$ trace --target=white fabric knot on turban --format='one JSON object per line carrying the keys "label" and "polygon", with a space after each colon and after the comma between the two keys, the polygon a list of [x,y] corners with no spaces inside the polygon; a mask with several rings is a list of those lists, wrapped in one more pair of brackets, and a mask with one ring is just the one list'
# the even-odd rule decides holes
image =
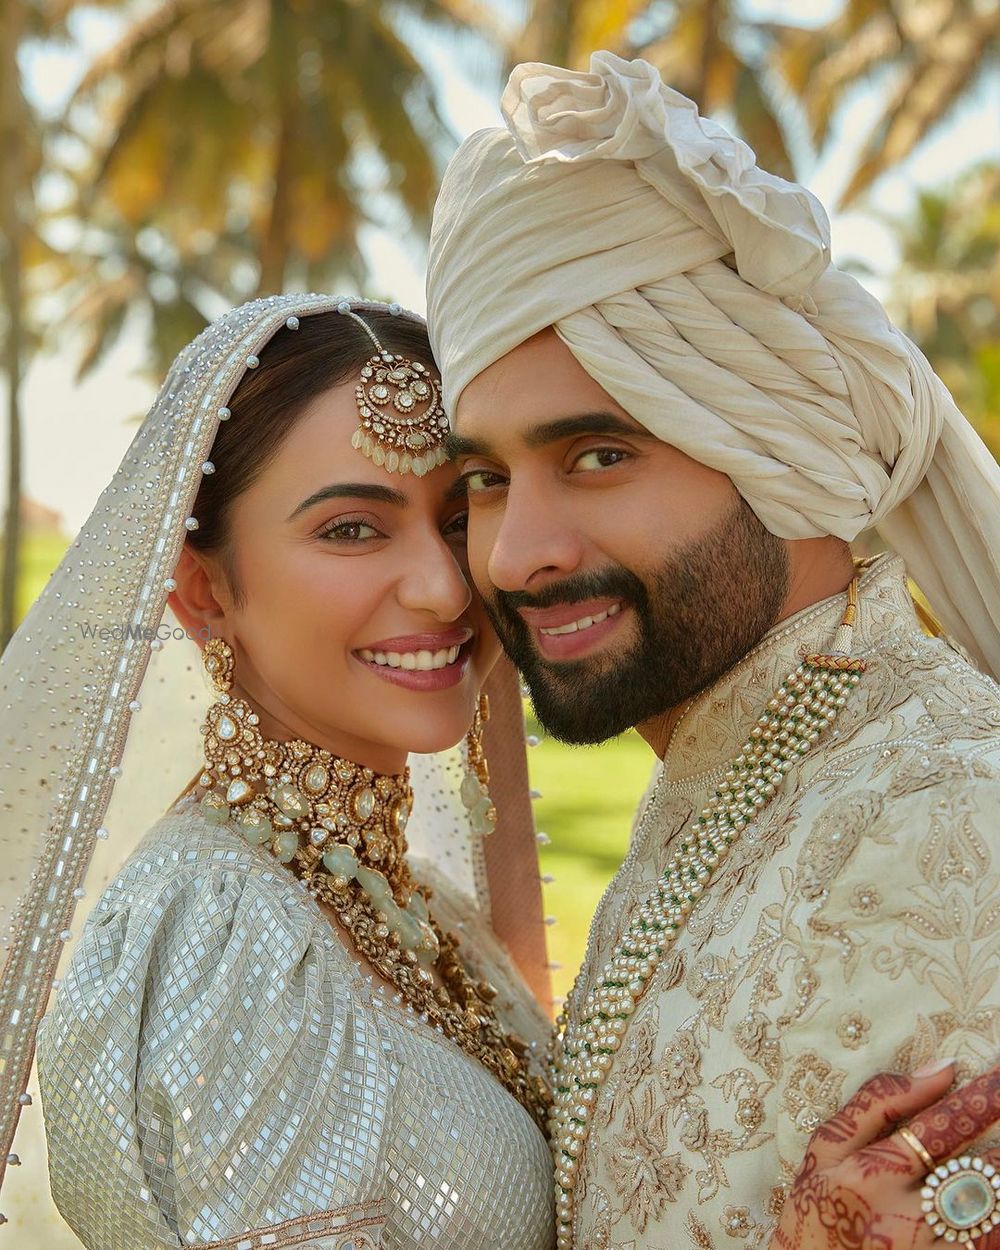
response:
{"label": "white fabric knot on turban", "polygon": [[526,162],[553,160],[567,163],[604,160],[631,161],[640,177],[711,236],[728,245],[740,276],[758,289],[784,297],[805,293],[830,263],[830,226],[822,205],[807,190],[758,169],[753,150],[712,121],[700,117],[694,102],[663,84],[655,68],[642,60],[627,62],[608,53],[596,53],[589,76],[549,66],[521,65],[514,70],[503,99],[504,114],[518,151]]}
{"label": "white fabric knot on turban", "polygon": [[465,142],[450,163],[434,213],[428,271],[428,321],[450,413],[470,380],[532,335],[551,325],[591,376],[630,414],[658,437],[729,477],[766,527],[790,540],[833,534],[849,542],[874,523],[897,549],[948,629],[993,671],[1000,671],[1000,471],[918,349],[892,326],[880,304],[853,279],[829,264],[829,226],[823,209],[807,190],[757,169],[752,152],[661,81],[653,66],[595,53],[589,75],[531,63],[515,68],[501,102],[508,128],[480,131]]}

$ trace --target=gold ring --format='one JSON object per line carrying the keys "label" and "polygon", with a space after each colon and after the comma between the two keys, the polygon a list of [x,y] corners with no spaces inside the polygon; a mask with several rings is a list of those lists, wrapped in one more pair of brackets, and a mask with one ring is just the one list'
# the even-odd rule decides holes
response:
{"label": "gold ring", "polygon": [[921,1162],[929,1171],[933,1171],[936,1166],[935,1161],[914,1132],[906,1126],[902,1126],[897,1129],[897,1132],[912,1150]]}

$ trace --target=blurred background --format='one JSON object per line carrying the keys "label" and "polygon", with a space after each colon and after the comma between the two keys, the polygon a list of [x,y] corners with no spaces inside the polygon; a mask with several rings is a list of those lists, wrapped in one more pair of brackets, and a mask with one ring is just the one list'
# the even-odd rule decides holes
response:
{"label": "blurred background", "polygon": [[[216,314],[255,295],[308,288],[394,299],[423,312],[424,239],[442,168],[461,137],[500,120],[496,102],[511,64],[532,59],[585,68],[591,51],[602,47],[655,62],[667,80],[752,144],[764,168],[808,184],[832,212],[835,261],[857,273],[923,349],[995,453],[1000,449],[1000,72],[997,59],[1000,12],[993,0],[398,0],[106,0],[0,0],[0,403],[5,431],[0,457],[4,495],[0,644],[5,643],[110,477],[174,354]],[[562,748],[529,723],[531,753],[557,996],[563,996],[581,959],[589,916],[626,846],[633,808],[649,777],[651,755],[633,734],[600,748]]]}

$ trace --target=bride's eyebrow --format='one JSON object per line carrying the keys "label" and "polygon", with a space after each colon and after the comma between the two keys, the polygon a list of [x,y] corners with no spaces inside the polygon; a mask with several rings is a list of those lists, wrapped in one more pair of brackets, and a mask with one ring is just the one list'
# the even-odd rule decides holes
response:
{"label": "bride's eyebrow", "polygon": [[316,503],[335,498],[345,498],[384,503],[399,507],[406,507],[410,501],[406,495],[389,487],[367,483],[339,483],[322,487],[300,503],[286,519],[290,521]]}

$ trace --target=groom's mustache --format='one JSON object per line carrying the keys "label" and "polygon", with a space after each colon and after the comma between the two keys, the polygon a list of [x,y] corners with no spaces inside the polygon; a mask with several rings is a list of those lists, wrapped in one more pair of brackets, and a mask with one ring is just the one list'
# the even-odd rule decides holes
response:
{"label": "groom's mustache", "polygon": [[648,594],[644,585],[634,573],[619,565],[602,569],[578,573],[554,583],[533,594],[523,591],[506,591],[494,588],[487,597],[487,603],[498,615],[523,627],[524,623],[517,610],[521,608],[548,608],[598,598],[615,598],[641,609],[648,601]]}

